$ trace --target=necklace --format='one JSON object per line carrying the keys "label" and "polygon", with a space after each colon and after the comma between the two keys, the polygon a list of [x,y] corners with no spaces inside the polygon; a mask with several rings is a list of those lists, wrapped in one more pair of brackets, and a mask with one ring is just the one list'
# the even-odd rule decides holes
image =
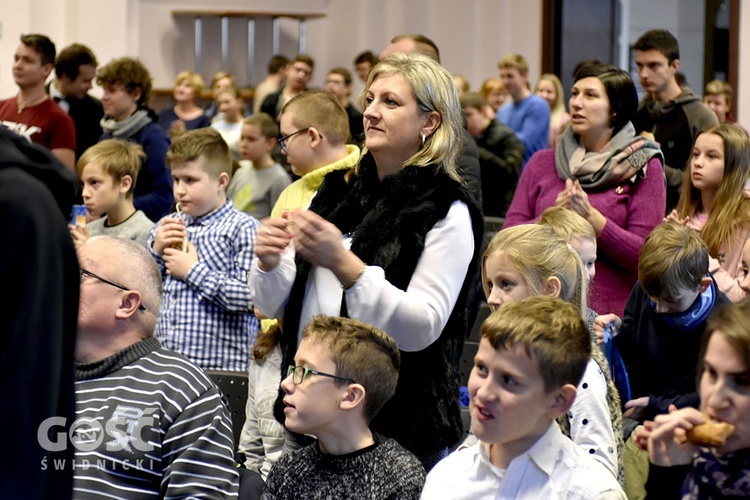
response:
{"label": "necklace", "polygon": [[19,97],[16,98],[17,102],[17,113],[20,114],[26,109],[34,106],[42,102],[49,97],[45,94],[38,98],[34,99],[27,103],[23,103],[19,102]]}

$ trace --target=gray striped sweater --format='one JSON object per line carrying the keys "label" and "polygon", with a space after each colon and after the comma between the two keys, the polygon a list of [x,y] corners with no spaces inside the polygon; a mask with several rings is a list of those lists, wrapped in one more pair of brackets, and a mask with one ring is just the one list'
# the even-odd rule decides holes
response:
{"label": "gray striped sweater", "polygon": [[237,496],[238,479],[233,456],[233,441],[230,418],[219,391],[201,370],[178,354],[163,348],[155,338],[148,338],[98,362],[76,365],[76,420],[70,427],[71,444],[75,447],[74,480],[74,498],[172,498],[176,497],[231,498]]}

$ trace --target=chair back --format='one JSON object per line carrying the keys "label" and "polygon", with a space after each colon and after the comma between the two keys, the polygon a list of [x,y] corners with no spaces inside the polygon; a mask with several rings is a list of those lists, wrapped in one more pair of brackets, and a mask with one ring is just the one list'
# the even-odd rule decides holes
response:
{"label": "chair back", "polygon": [[222,392],[230,410],[235,447],[235,451],[237,450],[241,433],[246,417],[245,409],[248,396],[248,372],[208,370],[205,372],[218,387]]}

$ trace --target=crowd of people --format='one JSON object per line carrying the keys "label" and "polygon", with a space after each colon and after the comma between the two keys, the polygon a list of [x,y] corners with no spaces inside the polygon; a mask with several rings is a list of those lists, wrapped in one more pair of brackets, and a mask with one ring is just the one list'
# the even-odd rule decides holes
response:
{"label": "crowd of people", "polygon": [[[556,74],[543,74],[532,88],[527,60],[515,53],[498,62],[498,74],[473,93],[467,80],[441,67],[439,48],[425,35],[397,35],[381,53],[362,52],[352,62],[365,90],[353,101],[351,72],[341,65],[327,71],[325,89],[309,89],[316,62],[306,54],[272,57],[266,78],[249,93],[227,72],[213,76],[209,105],[202,108],[203,76],[184,70],[174,79],[174,105],[156,112],[148,106],[153,79],[139,59],[123,56],[100,67],[92,50],[77,43],[59,52],[44,34],[22,35],[12,70],[20,92],[0,104],[0,162],[6,221],[24,252],[6,251],[2,274],[20,295],[8,306],[8,341],[3,343],[3,366],[36,394],[7,425],[17,430],[0,474],[0,498],[185,497],[252,498],[713,498],[750,495],[750,297],[750,138],[730,113],[732,88],[717,80],[706,86],[705,103],[677,79],[680,61],[678,41],[665,29],[643,33],[634,46],[643,99],[627,71],[597,60],[581,61],[567,90]],[[242,432],[234,429],[227,402],[209,375],[214,371],[247,373],[248,395]],[[483,296],[489,309],[468,380],[459,378],[458,362]],[[693,429],[711,421],[732,427],[725,441],[710,445],[689,440]],[[470,429],[463,429],[459,394],[466,384]],[[485,222],[499,217],[504,226],[486,242]],[[104,90],[101,101],[88,94],[94,81]],[[86,207],[85,215],[70,213],[74,202]]]}

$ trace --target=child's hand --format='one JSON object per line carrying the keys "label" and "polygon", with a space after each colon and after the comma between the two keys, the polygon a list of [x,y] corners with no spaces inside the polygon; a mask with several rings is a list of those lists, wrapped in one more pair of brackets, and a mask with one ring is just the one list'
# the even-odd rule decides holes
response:
{"label": "child's hand", "polygon": [[706,421],[705,416],[697,409],[689,407],[678,410],[672,405],[669,414],[656,415],[648,440],[649,462],[659,466],[666,467],[691,463],[694,455],[698,451],[695,445],[685,442],[681,444],[677,441],[684,441],[686,431]]}
{"label": "child's hand", "polygon": [[169,247],[165,248],[163,257],[167,273],[176,279],[183,280],[193,265],[199,261],[197,251],[193,243],[187,242],[187,251],[183,251]]}
{"label": "child's hand", "polygon": [[624,406],[625,410],[623,413],[623,417],[631,418],[635,420],[642,421],[643,419],[645,410],[648,406],[650,398],[647,396],[627,401]]}
{"label": "child's hand", "polygon": [[621,327],[622,321],[616,314],[608,314],[606,315],[601,315],[596,317],[594,323],[594,330],[597,337],[597,343],[600,344],[607,342],[619,333],[619,328]]}
{"label": "child's hand", "polygon": [[[654,422],[649,420],[643,422],[643,425],[636,428],[632,435],[632,439],[638,448],[643,451],[648,451],[648,439],[650,436],[654,426]],[[674,406],[670,404],[670,411],[673,411]]]}
{"label": "child's hand", "polygon": [[78,226],[68,225],[69,230],[75,246],[76,250],[80,249],[80,248],[90,237],[90,232],[86,226]]}
{"label": "child's hand", "polygon": [[689,217],[685,217],[681,219],[680,219],[678,214],[676,210],[672,210],[672,212],[666,216],[663,220],[663,222],[672,222],[677,223],[684,226],[688,223],[689,219]]}
{"label": "child's hand", "polygon": [[153,245],[154,252],[163,257],[165,249],[169,247],[181,245],[187,235],[187,231],[183,221],[178,218],[169,216],[162,219],[157,228]]}
{"label": "child's hand", "polygon": [[259,260],[259,266],[262,271],[270,271],[278,265],[281,254],[288,245],[293,235],[288,230],[290,223],[288,219],[283,217],[269,217],[261,221],[261,225],[258,229],[256,236],[255,247],[255,253]]}

